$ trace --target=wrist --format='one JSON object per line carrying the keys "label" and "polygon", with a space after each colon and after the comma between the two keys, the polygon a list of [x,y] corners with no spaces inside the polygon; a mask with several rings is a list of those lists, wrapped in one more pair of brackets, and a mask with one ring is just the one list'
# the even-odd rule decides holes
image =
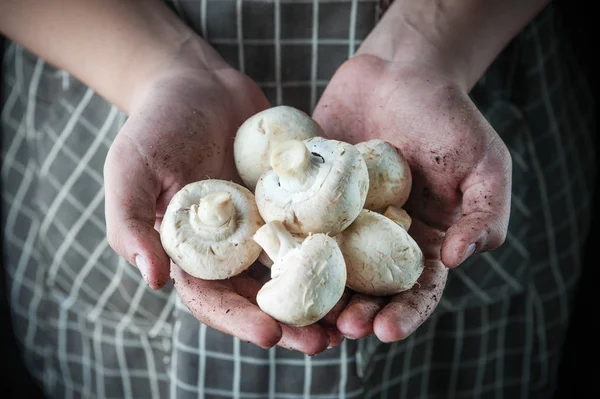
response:
{"label": "wrist", "polygon": [[546,4],[548,0],[492,0],[485,2],[477,0],[442,0],[430,1],[394,0],[377,25],[359,48],[357,54],[370,54],[391,63],[417,69],[428,69],[438,76],[444,76],[449,82],[462,88],[468,92],[482,75],[497,55],[508,43]]}
{"label": "wrist", "polygon": [[148,45],[145,50],[140,50],[140,53],[131,55],[131,67],[124,79],[129,81],[128,85],[130,95],[125,99],[124,108],[125,112],[129,111],[147,89],[156,82],[162,79],[184,74],[191,74],[198,77],[211,75],[217,71],[230,67],[210,45],[192,31],[185,31],[174,40],[170,40],[162,45],[156,43]]}
{"label": "wrist", "polygon": [[154,82],[164,77],[189,72],[199,75],[229,67],[218,53],[206,42],[163,4],[155,4],[154,9],[148,12],[149,22],[136,38],[131,38],[132,42],[128,47],[133,49],[127,56],[121,81],[114,81],[116,89],[127,88],[126,94],[120,97],[123,110],[128,112],[139,96]]}
{"label": "wrist", "polygon": [[467,65],[464,65],[464,58],[460,57],[457,44],[447,38],[441,38],[433,31],[431,18],[426,7],[413,3],[395,0],[389,7],[379,22],[362,44],[355,55],[367,55],[376,57],[384,61],[392,68],[432,74],[457,86],[466,87],[470,80]]}

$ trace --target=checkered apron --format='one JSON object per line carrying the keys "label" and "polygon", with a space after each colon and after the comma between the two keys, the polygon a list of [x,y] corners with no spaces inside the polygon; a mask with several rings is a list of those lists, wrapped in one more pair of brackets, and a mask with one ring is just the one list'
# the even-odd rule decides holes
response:
{"label": "checkered apron", "polygon": [[[593,107],[590,94],[562,40],[551,8],[546,10],[505,49],[470,94],[507,144],[513,157],[512,215],[506,244],[496,251],[478,255],[451,272],[441,304],[427,322],[405,341],[385,345],[372,338],[345,341],[342,345],[311,357],[280,348],[264,350],[213,330],[192,317],[170,286],[155,292],[146,287],[138,272],[110,249],[105,234],[102,167],[107,150],[126,117],[86,86],[11,42],[5,47],[3,108],[2,183],[4,261],[14,325],[28,368],[51,398],[318,398],[445,398],[549,398],[580,269],[581,247],[589,228],[589,204],[595,171],[591,124]],[[174,11],[218,50],[227,61],[256,80],[273,104],[289,104],[310,113],[335,69],[354,52],[378,20],[378,0],[183,0],[169,3]]]}

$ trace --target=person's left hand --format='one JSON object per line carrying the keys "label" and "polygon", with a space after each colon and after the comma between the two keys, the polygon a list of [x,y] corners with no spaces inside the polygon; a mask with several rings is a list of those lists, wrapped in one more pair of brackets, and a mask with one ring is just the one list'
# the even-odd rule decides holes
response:
{"label": "person's left hand", "polygon": [[357,55],[341,66],[330,81],[313,114],[314,118],[323,128],[327,137],[353,143],[377,138],[385,140],[401,150],[408,162],[413,176],[412,191],[405,208],[414,220],[409,231],[422,250],[425,260],[425,271],[412,289],[389,297],[373,297],[356,294],[347,295],[321,323],[335,326],[348,338],[360,338],[374,333],[383,343],[402,340],[414,332],[432,313],[438,304],[445,285],[449,268],[456,267],[472,254],[498,248],[505,239],[510,208],[511,166],[510,156],[504,143],[470,99],[467,92],[438,66],[398,65],[370,55]]}

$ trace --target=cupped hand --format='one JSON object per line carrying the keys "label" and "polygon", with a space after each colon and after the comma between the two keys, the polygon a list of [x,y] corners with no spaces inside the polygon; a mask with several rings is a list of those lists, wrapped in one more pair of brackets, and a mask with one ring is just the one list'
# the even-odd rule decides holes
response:
{"label": "cupped hand", "polygon": [[233,160],[233,140],[237,129],[246,118],[270,106],[268,102],[257,86],[246,76],[230,68],[210,70],[183,67],[163,72],[146,85],[143,92],[136,95],[127,120],[111,146],[105,164],[106,219],[108,240],[114,250],[138,268],[150,288],[159,289],[172,277],[176,291],[184,303],[198,320],[216,329],[263,347],[278,345],[312,354],[326,349],[330,341],[327,331],[317,325],[301,329],[283,326],[259,309],[254,300],[256,293],[262,284],[262,277],[251,270],[225,281],[205,281],[192,277],[172,263],[163,249],[158,231],[161,219],[172,196],[186,184],[203,179],[214,178],[239,182]]}
{"label": "cupped hand", "polygon": [[418,328],[431,314],[439,302],[446,280],[449,268],[455,268],[473,253],[493,250],[504,242],[508,226],[511,186],[511,158],[506,146],[469,97],[466,89],[455,83],[442,71],[432,68],[396,64],[367,54],[354,56],[341,66],[332,78],[312,115],[330,138],[355,143],[377,138],[388,141],[400,150],[410,165],[413,177],[411,194],[405,208],[414,220],[409,231],[423,251],[425,258],[425,271],[412,289],[391,297],[377,298],[356,294],[349,296],[344,306],[339,306],[335,319],[339,331],[347,337],[358,338],[374,333],[381,341],[388,342],[404,339]]}

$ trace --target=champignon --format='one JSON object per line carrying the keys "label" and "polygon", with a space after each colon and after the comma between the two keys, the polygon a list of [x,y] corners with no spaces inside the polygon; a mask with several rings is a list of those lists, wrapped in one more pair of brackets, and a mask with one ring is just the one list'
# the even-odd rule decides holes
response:
{"label": "champignon", "polygon": [[258,306],[266,313],[278,321],[293,326],[304,326],[312,324],[324,317],[336,304],[343,294],[346,282],[346,270],[344,258],[335,240],[325,234],[308,235],[301,243],[278,221],[267,223],[258,230],[254,236],[255,241],[262,246],[265,251],[274,262],[271,268],[271,279],[259,291],[256,298]]}
{"label": "champignon", "polygon": [[374,139],[355,144],[355,146],[363,156],[367,165],[370,183],[369,190],[365,204],[366,209],[373,210],[381,213],[390,205],[401,207],[405,204],[409,196],[412,185],[412,176],[410,168],[407,161],[398,149],[388,142],[380,139]]}
{"label": "champignon", "polygon": [[403,209],[398,207],[392,206],[388,206],[383,215],[395,222],[407,231],[408,231],[412,223],[412,219],[408,213]]}
{"label": "champignon", "polygon": [[234,158],[237,171],[245,186],[253,192],[260,176],[270,168],[269,157],[271,149],[279,142],[290,139],[302,140],[317,136],[323,136],[323,132],[319,125],[307,114],[295,108],[288,106],[276,106],[262,111],[250,117],[239,127],[234,140]]}
{"label": "champignon", "polygon": [[367,167],[363,158],[359,152],[353,145],[339,141],[315,137],[304,141],[290,140],[280,143],[271,151],[270,161],[271,169],[265,172],[258,181],[255,193],[258,208],[265,222],[278,220],[283,222],[287,230],[295,234],[307,235],[311,233],[327,233],[334,236],[350,225],[360,212],[364,205],[369,186],[369,181]]}
{"label": "champignon", "polygon": [[[273,264],[273,259],[269,256],[265,250],[263,250],[257,259],[259,263],[269,268],[271,268]],[[303,242],[306,237],[303,235],[294,234],[296,235],[292,235],[296,241],[300,244]],[[274,243],[269,245],[267,246],[269,247],[273,247]],[[277,237],[274,235],[270,235],[271,238]]]}
{"label": "champignon", "polygon": [[211,280],[225,279],[237,275],[249,267],[258,257],[262,249],[252,238],[255,233],[264,223],[259,214],[253,195],[247,188],[232,182],[212,179],[189,183],[174,195],[167,208],[160,229],[160,234],[162,245],[172,261],[189,274],[202,279]]}
{"label": "champignon", "polygon": [[335,238],[344,256],[347,269],[347,286],[357,292],[377,296],[385,296],[395,294],[411,288],[420,276],[424,268],[424,261],[422,252],[418,245],[405,229],[389,218],[371,210],[364,209],[352,224]]}

